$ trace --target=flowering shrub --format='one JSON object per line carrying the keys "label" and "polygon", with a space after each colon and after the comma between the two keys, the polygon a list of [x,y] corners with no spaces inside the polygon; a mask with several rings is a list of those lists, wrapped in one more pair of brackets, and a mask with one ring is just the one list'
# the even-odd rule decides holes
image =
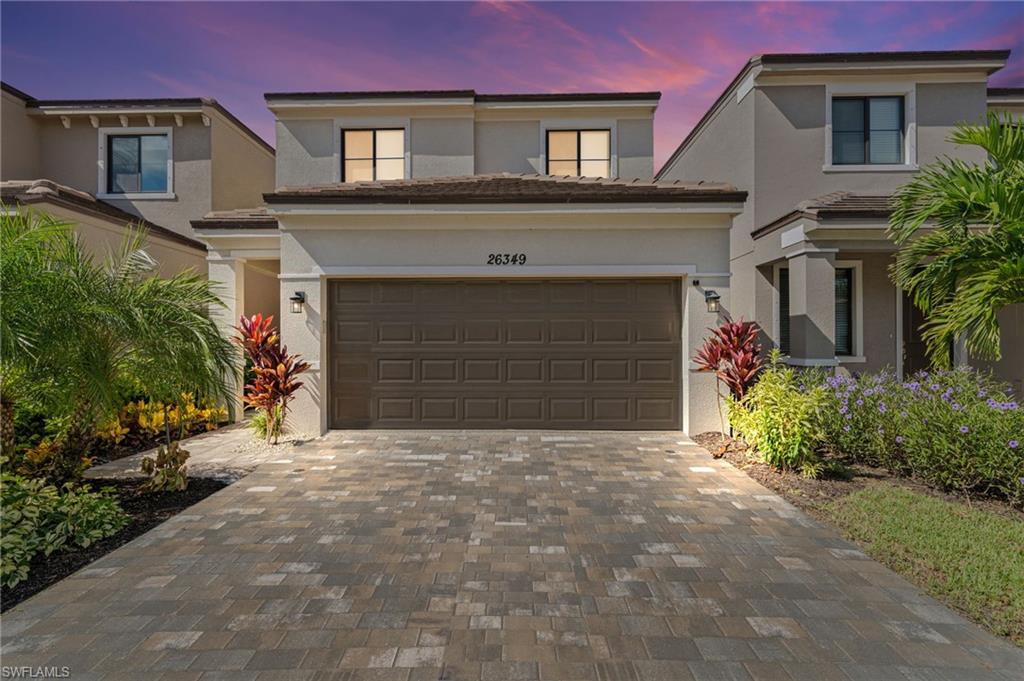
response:
{"label": "flowering shrub", "polygon": [[797,372],[780,362],[778,350],[773,350],[769,364],[761,373],[757,382],[741,400],[729,399],[729,421],[739,435],[762,456],[765,462],[778,468],[796,470],[808,477],[818,477],[823,469],[817,450],[822,441],[821,414],[827,393],[820,383],[809,388]]}
{"label": "flowering shrub", "polygon": [[1024,505],[1024,411],[1005,386],[985,375],[966,368],[922,373],[904,381],[898,380],[894,374],[884,373],[856,378],[837,376],[827,379],[827,402],[822,414],[822,425],[828,443],[833,449],[858,461],[884,467],[897,474],[914,476],[939,488],[966,495],[987,495],[1003,497],[1018,507]]}

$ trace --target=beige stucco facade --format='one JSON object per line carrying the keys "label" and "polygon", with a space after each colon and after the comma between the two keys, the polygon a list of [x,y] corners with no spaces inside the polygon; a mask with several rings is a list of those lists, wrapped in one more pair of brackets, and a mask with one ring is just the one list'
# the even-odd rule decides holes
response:
{"label": "beige stucco facade", "polygon": [[429,103],[412,99],[378,104],[345,101],[296,103],[269,101],[277,117],[277,187],[295,187],[341,182],[341,130],[372,127],[405,129],[407,178],[445,177],[506,172],[544,174],[546,170],[546,131],[560,129],[610,129],[612,177],[651,179],[653,175],[653,115],[657,100],[631,106],[615,103],[566,106],[555,104],[541,106],[510,103],[480,103],[468,98]]}
{"label": "beige stucco facade", "polygon": [[[300,353],[312,366],[290,417],[293,427],[307,433],[320,433],[329,427],[324,397],[329,394],[326,297],[328,281],[339,278],[511,278],[678,277],[682,282],[683,345],[681,395],[683,428],[694,433],[719,429],[714,377],[696,371],[690,361],[717,316],[707,311],[703,290],[716,289],[728,307],[728,229],[735,206],[677,208],[578,206],[571,208],[509,205],[475,208],[460,206],[317,210],[279,208],[281,277],[279,306],[282,338],[291,351]],[[247,255],[269,245],[268,237],[247,239],[209,232],[203,233],[214,249],[210,265],[225,271],[217,275],[237,281]],[[512,267],[486,266],[487,254],[496,250],[527,253],[527,265]],[[288,313],[288,299],[296,290],[306,295],[302,314]],[[250,274],[246,269],[241,276],[246,292]],[[249,306],[248,292],[243,306]]]}

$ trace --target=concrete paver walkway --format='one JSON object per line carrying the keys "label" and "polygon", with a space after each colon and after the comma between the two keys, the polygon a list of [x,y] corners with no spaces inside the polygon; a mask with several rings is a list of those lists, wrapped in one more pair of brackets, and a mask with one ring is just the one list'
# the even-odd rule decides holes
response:
{"label": "concrete paver walkway", "polygon": [[726,463],[711,458],[679,434],[463,432],[391,432],[339,432],[293,450],[294,457],[262,464],[254,473],[3,615],[3,666],[69,666],[73,678],[176,679],[311,679],[413,681],[783,679],[943,680],[1024,679],[1024,652],[965,621]]}

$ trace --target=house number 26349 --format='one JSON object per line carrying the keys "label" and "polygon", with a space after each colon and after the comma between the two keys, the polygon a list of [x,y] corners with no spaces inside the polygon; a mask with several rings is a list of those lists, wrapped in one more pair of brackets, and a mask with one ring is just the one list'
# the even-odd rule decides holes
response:
{"label": "house number 26349", "polygon": [[487,258],[487,265],[525,265],[526,261],[526,253],[490,253]]}

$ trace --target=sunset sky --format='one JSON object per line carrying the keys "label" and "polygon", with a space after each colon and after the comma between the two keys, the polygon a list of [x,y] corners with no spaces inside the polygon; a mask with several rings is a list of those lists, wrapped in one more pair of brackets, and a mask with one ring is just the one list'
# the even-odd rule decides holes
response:
{"label": "sunset sky", "polygon": [[73,3],[1,3],[2,79],[38,98],[215,97],[273,145],[273,124],[261,96],[266,91],[396,89],[475,89],[480,92],[521,92],[659,90],[664,94],[656,118],[656,165],[662,162],[753,53],[769,52],[962,49],[1014,49],[1009,66],[993,78],[997,86],[1024,86],[1024,3],[859,3],[495,3]]}

